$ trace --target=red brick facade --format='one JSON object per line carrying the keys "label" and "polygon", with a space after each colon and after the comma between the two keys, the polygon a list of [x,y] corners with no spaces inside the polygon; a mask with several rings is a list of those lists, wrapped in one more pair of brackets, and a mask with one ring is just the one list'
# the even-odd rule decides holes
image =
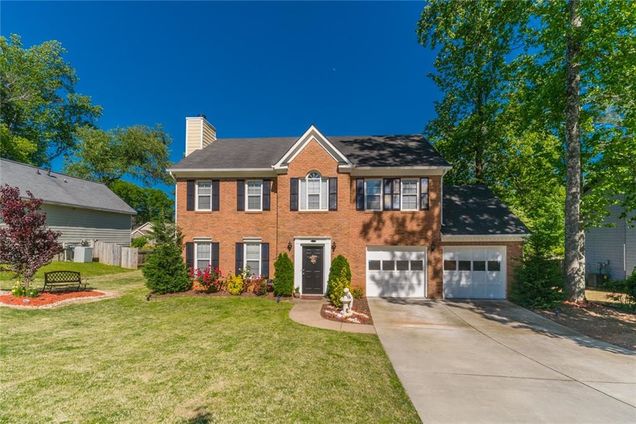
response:
{"label": "red brick facade", "polygon": [[[270,275],[273,276],[273,262],[279,253],[288,252],[293,261],[294,249],[288,250],[288,243],[294,244],[294,239],[302,236],[330,238],[335,245],[332,255],[342,254],[349,260],[352,271],[352,285],[365,288],[366,245],[416,245],[428,247],[427,275],[427,296],[433,298],[442,296],[441,188],[441,175],[420,174],[429,177],[429,210],[408,212],[404,211],[369,212],[356,210],[355,197],[355,178],[348,173],[340,172],[337,163],[317,141],[313,140],[290,162],[287,172],[274,177],[262,176],[273,179],[270,210],[259,212],[237,211],[237,187],[236,178],[218,178],[211,175],[205,177],[219,179],[220,210],[211,212],[186,211],[186,178],[177,178],[176,196],[177,200],[176,218],[186,243],[198,237],[208,237],[219,243],[219,265],[222,271],[235,271],[235,243],[240,242],[245,238],[258,237],[264,242],[270,243]],[[290,211],[290,178],[303,178],[311,171],[318,171],[324,177],[338,177],[338,211]],[[509,273],[512,268],[514,258],[520,256],[521,242],[508,242]]]}

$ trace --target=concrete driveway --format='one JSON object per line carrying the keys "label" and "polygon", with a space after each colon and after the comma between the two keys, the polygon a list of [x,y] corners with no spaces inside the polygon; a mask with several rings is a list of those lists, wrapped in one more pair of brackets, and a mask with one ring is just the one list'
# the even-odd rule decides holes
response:
{"label": "concrete driveway", "polygon": [[589,338],[507,302],[465,302],[368,299],[377,333],[398,375],[424,423],[512,423],[516,422],[537,423],[636,423],[636,352],[624,349]]}

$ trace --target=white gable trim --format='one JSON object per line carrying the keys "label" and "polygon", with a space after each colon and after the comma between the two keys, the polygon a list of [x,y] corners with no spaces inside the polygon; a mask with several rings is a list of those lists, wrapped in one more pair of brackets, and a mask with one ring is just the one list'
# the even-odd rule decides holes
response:
{"label": "white gable trim", "polygon": [[[352,165],[345,155],[341,152],[312,124],[308,129],[288,150],[278,162],[274,165],[274,169],[283,169],[287,167],[286,163],[293,161],[298,154],[308,145],[310,141],[314,140],[337,162],[343,161],[348,165]],[[335,152],[336,156],[325,146],[326,145]]]}

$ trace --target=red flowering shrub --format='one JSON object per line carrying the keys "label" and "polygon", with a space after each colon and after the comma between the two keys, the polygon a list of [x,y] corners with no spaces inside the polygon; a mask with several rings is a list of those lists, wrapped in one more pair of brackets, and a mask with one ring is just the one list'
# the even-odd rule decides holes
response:
{"label": "red flowering shrub", "polygon": [[222,274],[219,268],[217,267],[213,269],[209,266],[202,270],[200,269],[190,269],[189,274],[192,279],[199,287],[205,291],[212,293],[217,292],[222,289]]}
{"label": "red flowering shrub", "polygon": [[259,276],[249,276],[245,281],[245,291],[248,293],[252,293],[258,295],[263,295],[267,293],[267,279],[263,277]]}

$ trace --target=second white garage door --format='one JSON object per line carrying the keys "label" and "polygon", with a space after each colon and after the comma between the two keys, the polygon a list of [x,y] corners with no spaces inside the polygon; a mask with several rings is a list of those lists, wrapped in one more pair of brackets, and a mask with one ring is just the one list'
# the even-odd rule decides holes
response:
{"label": "second white garage door", "polygon": [[393,246],[371,246],[367,248],[366,261],[366,295],[370,297],[426,297],[426,247]]}
{"label": "second white garage door", "polygon": [[445,298],[499,299],[504,299],[506,295],[505,247],[467,246],[463,247],[444,247],[443,280]]}

